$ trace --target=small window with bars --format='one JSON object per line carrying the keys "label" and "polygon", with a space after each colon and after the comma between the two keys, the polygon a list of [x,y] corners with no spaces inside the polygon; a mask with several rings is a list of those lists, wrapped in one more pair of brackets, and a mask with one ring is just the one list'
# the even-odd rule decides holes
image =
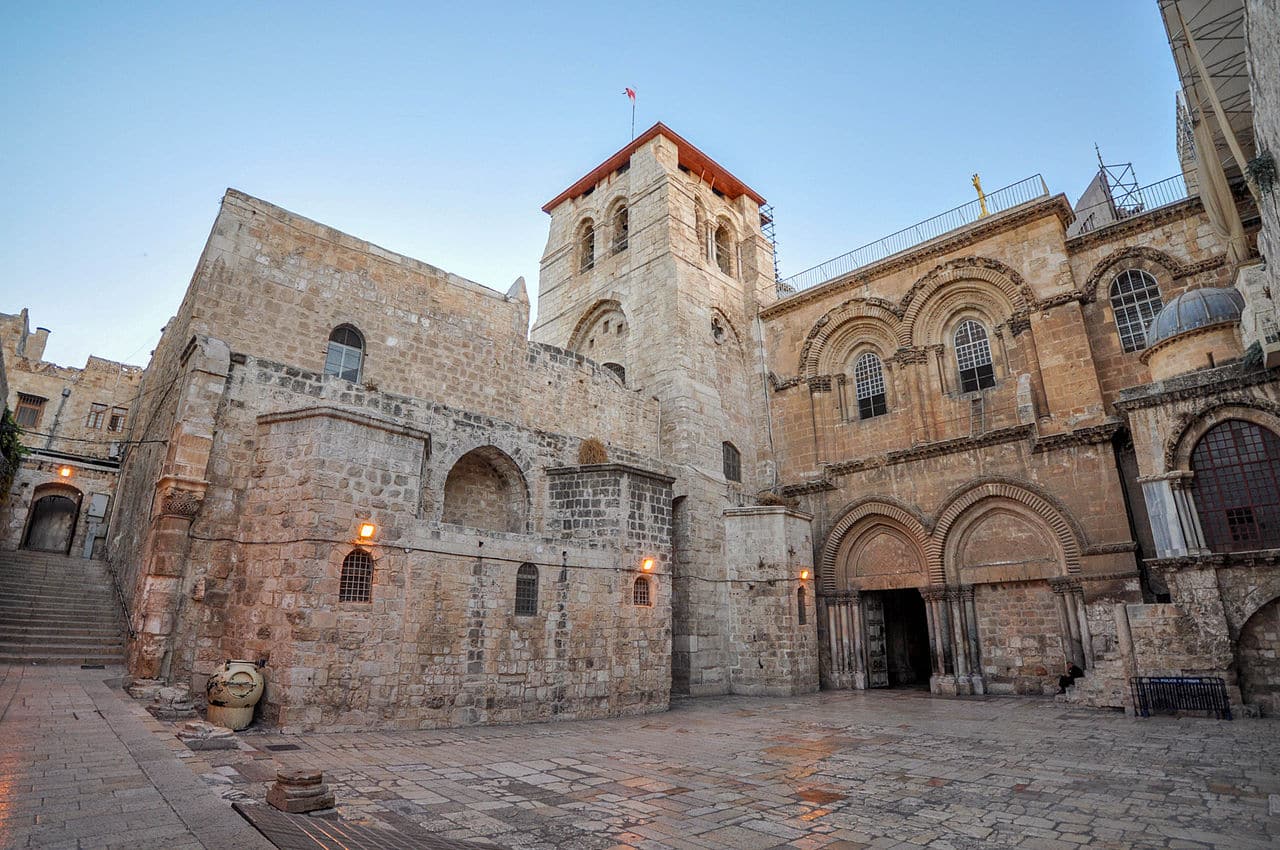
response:
{"label": "small window with bars", "polygon": [[723,473],[725,478],[730,481],[741,482],[741,459],[739,450],[731,443],[726,441],[722,444],[723,466]]}
{"label": "small window with bars", "polygon": [[119,407],[113,407],[108,422],[108,431],[113,432],[123,432],[127,421],[127,408]]}
{"label": "small window with bars", "polygon": [[1147,346],[1146,329],[1162,308],[1162,300],[1156,279],[1144,270],[1131,269],[1123,272],[1114,279],[1110,289],[1110,298],[1117,330],[1124,352],[1139,352]]}
{"label": "small window with bars", "polygon": [[799,625],[807,625],[807,619],[806,592],[804,587],[798,587],[796,595],[797,602],[798,622]]}
{"label": "small window with bars", "polygon": [[373,559],[369,552],[361,549],[354,549],[344,559],[340,575],[339,602],[370,602],[373,572]]}
{"label": "small window with bars", "polygon": [[971,392],[993,387],[995,383],[991,352],[987,333],[981,324],[973,320],[964,320],[955,333],[955,353],[962,392]]}
{"label": "small window with bars", "polygon": [[856,359],[854,372],[855,388],[859,419],[867,419],[886,414],[887,410],[885,386],[881,359],[873,352],[865,352]]}
{"label": "small window with bars", "polygon": [[652,605],[651,585],[649,577],[641,576],[635,579],[633,586],[633,592],[632,601],[634,606],[648,607]]}
{"label": "small window with bars", "polygon": [[713,240],[713,252],[716,265],[724,274],[732,276],[733,270],[732,252],[733,248],[733,236],[727,224],[720,224],[715,230]]}
{"label": "small window with bars", "polygon": [[38,427],[46,401],[45,398],[19,392],[16,409],[14,411],[14,419],[21,428],[30,430]]}
{"label": "small window with bars", "polygon": [[89,413],[86,420],[86,429],[99,430],[103,427],[106,416],[107,406],[105,403],[91,403]]}
{"label": "small window with bars", "polygon": [[515,602],[514,614],[518,616],[532,616],[537,614],[538,606],[538,570],[536,566],[530,563],[524,563],[519,568],[516,575]]}

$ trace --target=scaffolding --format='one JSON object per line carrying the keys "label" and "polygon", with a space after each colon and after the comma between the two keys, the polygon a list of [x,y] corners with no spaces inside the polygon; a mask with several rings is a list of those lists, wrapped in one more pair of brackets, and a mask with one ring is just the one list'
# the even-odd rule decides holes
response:
{"label": "scaffolding", "polygon": [[773,259],[775,279],[776,284],[781,282],[778,255],[773,205],[766,204],[760,207],[760,222],[762,234],[770,246]]}

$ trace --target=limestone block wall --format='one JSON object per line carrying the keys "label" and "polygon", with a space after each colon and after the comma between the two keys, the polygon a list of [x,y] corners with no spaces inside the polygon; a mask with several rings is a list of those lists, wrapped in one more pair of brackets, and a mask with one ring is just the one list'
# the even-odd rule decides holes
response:
{"label": "limestone block wall", "polygon": [[726,557],[729,566],[727,592],[729,609],[726,613],[726,650],[731,693],[793,695],[815,691],[818,687],[817,614],[809,516],[783,507],[745,507],[726,510],[725,521]]}
{"label": "limestone block wall", "polygon": [[[1269,153],[1274,160],[1280,159],[1280,91],[1276,85],[1274,70],[1280,62],[1280,4],[1275,0],[1246,0],[1246,47],[1256,151],[1260,154]],[[1260,286],[1251,287],[1255,294],[1264,287],[1274,295],[1270,303],[1254,297],[1246,290],[1246,299],[1250,304],[1250,314],[1270,315],[1280,324],[1275,312],[1274,293],[1280,291],[1280,191],[1274,186],[1270,191],[1260,192],[1261,229],[1258,235],[1258,250],[1267,261]],[[1253,341],[1258,329],[1250,322],[1244,329],[1246,346]]]}
{"label": "limestone block wall", "polygon": [[[254,487],[247,492],[238,568],[221,582],[211,577],[201,589],[209,618],[202,641],[226,653],[269,660],[265,715],[284,728],[413,728],[628,714],[665,708],[670,686],[670,584],[667,572],[669,524],[670,479],[630,467],[563,469],[554,476],[560,484],[550,502],[547,532],[512,533],[415,520],[425,435],[395,422],[330,407],[259,417]],[[368,551],[375,559],[369,602],[340,600],[341,561],[354,550]],[[604,508],[608,521],[586,547],[566,522],[601,484],[619,497]],[[537,612],[517,613],[515,605],[516,572],[523,563],[537,568]],[[647,604],[635,605],[634,586],[644,554],[655,558]],[[363,517],[379,523],[373,544],[360,544],[354,530]]]}
{"label": "limestone block wall", "polygon": [[1051,692],[1068,659],[1051,588],[1044,582],[980,584],[975,589],[975,604],[978,615],[983,674],[989,693],[1039,694]]}

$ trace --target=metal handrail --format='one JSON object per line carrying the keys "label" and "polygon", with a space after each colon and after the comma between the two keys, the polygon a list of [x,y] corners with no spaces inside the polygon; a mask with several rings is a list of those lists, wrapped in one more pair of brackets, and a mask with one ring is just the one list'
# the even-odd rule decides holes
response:
{"label": "metal handrail", "polygon": [[[976,199],[918,223],[791,276],[777,283],[780,296],[800,291],[849,273],[857,269],[928,241],[948,232],[975,222],[982,217],[981,202]],[[1039,173],[984,195],[988,216],[1049,195],[1044,179]]]}
{"label": "metal handrail", "polygon": [[1184,176],[1180,174],[1128,192],[1118,193],[1116,197],[1076,210],[1076,224],[1072,229],[1072,236],[1078,236],[1117,222],[1126,220],[1150,211],[1182,201],[1190,197]]}

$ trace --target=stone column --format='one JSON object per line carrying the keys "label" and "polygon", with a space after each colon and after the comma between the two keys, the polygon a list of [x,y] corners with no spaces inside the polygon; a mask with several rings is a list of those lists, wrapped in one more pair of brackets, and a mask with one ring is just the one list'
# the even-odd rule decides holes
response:
{"label": "stone column", "polygon": [[975,586],[971,585],[960,585],[960,592],[965,619],[966,627],[968,654],[970,661],[970,677],[974,693],[979,694],[985,693],[985,687],[982,675],[982,663],[978,633],[978,625],[975,602]]}
{"label": "stone column", "polygon": [[1093,665],[1093,650],[1091,632],[1088,622],[1087,609],[1084,596],[1082,582],[1077,579],[1072,581],[1071,590],[1079,620],[1079,632],[1083,658],[1084,662],[1083,669],[1090,669]]}
{"label": "stone column", "polygon": [[932,585],[920,591],[925,598],[932,630],[930,635],[934,661],[934,674],[931,679],[931,691],[937,693],[954,693],[955,685],[954,677],[949,674],[947,664],[947,648],[950,642],[950,627],[946,616],[945,595],[945,587],[941,585]]}
{"label": "stone column", "polygon": [[844,688],[843,676],[844,672],[844,661],[841,648],[838,620],[838,603],[836,597],[832,596],[823,597],[823,606],[827,620],[826,636],[830,663],[829,675],[830,683],[833,688]]}
{"label": "stone column", "polygon": [[852,591],[849,595],[848,611],[851,620],[850,625],[850,632],[852,640],[852,653],[853,667],[852,672],[853,688],[858,689],[866,689],[868,685],[868,665],[865,641],[864,619],[862,607],[862,597],[858,591]]}
{"label": "stone column", "polygon": [[952,586],[946,590],[946,603],[949,611],[956,684],[956,694],[966,694],[972,692],[969,677],[970,665],[968,655],[968,643],[962,602],[958,587]]}
{"label": "stone column", "polygon": [[1084,661],[1078,631],[1078,618],[1074,609],[1075,599],[1070,592],[1071,579],[1061,577],[1050,579],[1050,585],[1055,595],[1055,603],[1057,608],[1064,650],[1067,659],[1084,668]]}
{"label": "stone column", "polygon": [[927,620],[928,636],[931,664],[931,674],[935,677],[943,674],[943,666],[942,657],[938,649],[936,638],[939,628],[935,618],[935,607],[928,588],[920,588],[919,591],[924,601]]}

